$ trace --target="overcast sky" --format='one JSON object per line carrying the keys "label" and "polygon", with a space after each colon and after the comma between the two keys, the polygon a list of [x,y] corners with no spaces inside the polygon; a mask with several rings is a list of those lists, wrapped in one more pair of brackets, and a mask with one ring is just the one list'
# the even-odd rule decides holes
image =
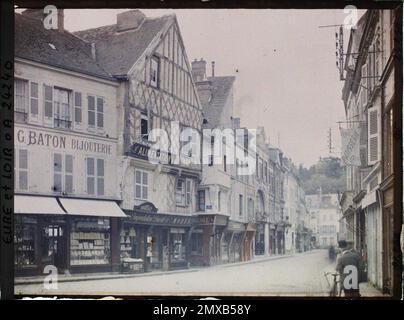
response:
{"label": "overcast sky", "polygon": [[[344,119],[344,110],[341,95],[342,85],[335,62],[335,34],[337,28],[319,28],[320,25],[342,24],[346,14],[341,10],[195,10],[141,10],[148,16],[158,16],[174,12],[177,16],[189,60],[204,58],[208,63],[210,76],[210,61],[216,61],[215,76],[233,75],[237,77],[235,85],[235,114],[241,118],[241,125],[249,128],[264,127],[271,144],[281,147],[285,154],[293,160],[296,165],[302,164],[308,166],[316,162],[320,156],[328,156],[328,129],[332,128],[332,140],[336,152],[340,152],[340,141],[337,121]],[[74,31],[116,23],[116,14],[127,10],[65,10],[65,28]]]}

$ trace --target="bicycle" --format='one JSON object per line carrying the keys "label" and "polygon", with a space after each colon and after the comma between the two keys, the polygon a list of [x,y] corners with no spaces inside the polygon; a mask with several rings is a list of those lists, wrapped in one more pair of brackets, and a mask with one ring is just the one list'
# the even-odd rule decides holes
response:
{"label": "bicycle", "polygon": [[[339,273],[331,272],[324,272],[324,275],[327,281],[329,287],[331,288],[329,292],[329,296],[332,297],[341,297],[342,288],[338,285],[340,282],[337,278],[339,275]],[[332,286],[330,283],[328,279],[328,275],[330,275],[333,277],[333,281]]]}

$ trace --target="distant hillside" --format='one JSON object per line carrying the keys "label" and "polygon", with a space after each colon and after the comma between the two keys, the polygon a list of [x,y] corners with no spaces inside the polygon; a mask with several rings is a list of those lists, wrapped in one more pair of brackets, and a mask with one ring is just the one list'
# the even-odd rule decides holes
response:
{"label": "distant hillside", "polygon": [[334,157],[329,157],[327,158],[322,158],[314,165],[309,168],[304,168],[301,164],[298,170],[298,174],[302,182],[306,195],[314,194],[318,193],[321,186],[323,193],[342,193],[345,189],[345,180],[344,169],[341,165],[341,159]]}

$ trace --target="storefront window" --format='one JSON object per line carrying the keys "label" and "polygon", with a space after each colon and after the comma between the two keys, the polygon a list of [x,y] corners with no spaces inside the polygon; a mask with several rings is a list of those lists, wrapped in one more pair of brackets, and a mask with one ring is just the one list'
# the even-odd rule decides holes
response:
{"label": "storefront window", "polygon": [[176,261],[185,260],[185,230],[179,228],[177,229],[172,228],[170,237],[171,239],[171,259],[172,261]]}
{"label": "storefront window", "polygon": [[97,218],[77,218],[73,220],[71,228],[71,258],[70,265],[83,265],[106,264],[110,264],[110,223],[109,219]]}
{"label": "storefront window", "polygon": [[134,226],[125,226],[123,230],[121,231],[120,235],[121,257],[124,258],[138,258],[137,242],[136,239],[137,234]]}
{"label": "storefront window", "polygon": [[15,227],[14,243],[15,257],[15,266],[31,266],[36,264],[35,259],[35,236],[37,228],[36,224],[29,223],[29,221],[17,220]]}
{"label": "storefront window", "polygon": [[202,230],[196,230],[191,236],[191,254],[194,255],[202,255],[203,243],[203,234]]}

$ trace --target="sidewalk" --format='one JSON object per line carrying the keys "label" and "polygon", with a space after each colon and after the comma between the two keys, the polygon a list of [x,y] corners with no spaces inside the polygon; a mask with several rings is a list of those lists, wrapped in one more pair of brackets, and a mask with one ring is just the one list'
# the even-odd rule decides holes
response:
{"label": "sidewalk", "polygon": [[[201,270],[239,266],[249,264],[257,263],[291,257],[295,255],[289,254],[291,255],[282,255],[260,256],[248,261],[237,262],[233,263],[220,264],[212,266],[202,267],[192,267],[188,269],[183,269],[167,271],[154,271],[142,273],[123,273],[117,272],[95,273],[85,273],[69,275],[63,274],[58,275],[58,282],[88,281],[93,280],[99,280],[123,278],[145,277],[152,276],[166,275],[180,273],[196,272]],[[26,277],[15,277],[15,285],[41,284],[46,279],[46,275],[42,276]]]}
{"label": "sidewalk", "polygon": [[366,298],[366,297],[370,298],[371,297],[391,297],[388,295],[384,294],[368,282],[364,283],[360,283],[359,285],[360,291],[361,296]]}

